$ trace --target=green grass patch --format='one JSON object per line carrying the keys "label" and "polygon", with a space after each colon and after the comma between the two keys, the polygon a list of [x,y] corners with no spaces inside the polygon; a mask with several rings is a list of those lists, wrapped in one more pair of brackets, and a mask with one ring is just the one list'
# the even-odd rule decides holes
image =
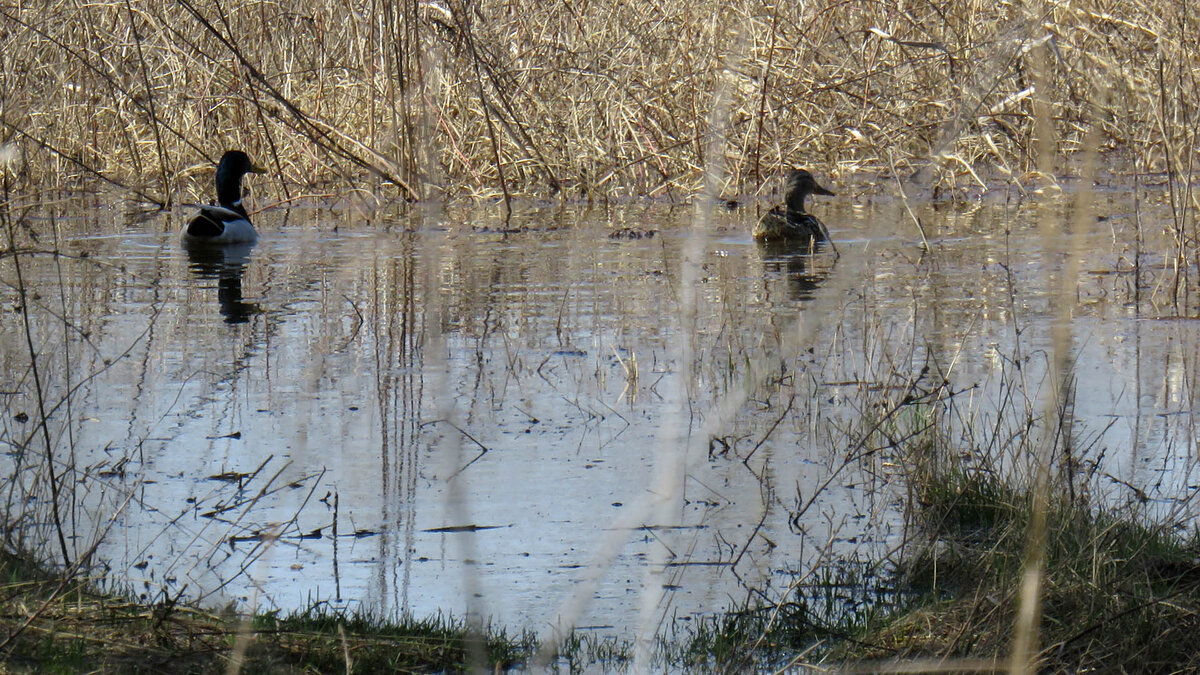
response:
{"label": "green grass patch", "polygon": [[686,669],[714,670],[720,672],[747,672],[784,668],[791,664],[820,660],[836,646],[856,639],[865,627],[881,621],[889,606],[906,601],[896,594],[890,578],[875,576],[873,563],[853,560],[824,566],[812,574],[803,577],[797,572],[786,601],[770,605],[749,603],[742,607],[698,621],[688,634],[667,647],[668,662]]}
{"label": "green grass patch", "polygon": [[427,672],[462,671],[475,664],[490,670],[517,665],[532,653],[535,638],[527,634],[511,637],[502,630],[473,631],[462,621],[439,618],[388,622],[322,609],[287,617],[260,615],[245,620],[232,614],[213,614],[190,606],[135,603],[119,596],[97,592],[86,581],[51,576],[17,555],[0,554],[0,577],[6,580],[0,589],[4,665],[10,670],[67,673],[91,671],[225,673],[233,663],[243,673],[308,672]]}
{"label": "green grass patch", "polygon": [[[745,607],[697,624],[669,657],[677,665],[731,672],[779,668],[798,663],[848,664],[883,661],[1006,664],[1012,644],[1019,584],[1024,573],[1033,503],[1030,495],[1003,484],[991,474],[952,470],[921,484],[916,514],[921,540],[908,546],[884,579],[862,575],[872,564],[834,565],[793,585],[785,603]],[[1049,672],[1192,672],[1200,668],[1200,567],[1197,563],[1200,539],[1195,530],[1185,535],[1139,521],[1135,515],[1095,509],[1064,497],[1053,498],[1047,511],[1046,564],[1040,608],[1040,669]]]}
{"label": "green grass patch", "polygon": [[[1195,532],[1183,537],[1166,528],[1140,523],[1136,516],[1101,510],[1062,497],[1052,498],[1046,512],[1045,571],[1042,587],[1040,634],[1042,668],[1055,672],[1110,671],[1189,671],[1200,667],[1200,649],[1194,638],[1200,631],[1200,566],[1196,563],[1200,541]],[[885,620],[864,628],[862,638],[844,644],[832,653],[839,660],[936,658],[1006,659],[1012,640],[1018,588],[1024,571],[1033,503],[1029,495],[1006,486],[989,474],[949,472],[925,488],[919,512],[927,540],[902,560],[899,576],[905,588],[921,601],[908,610],[889,613]]]}

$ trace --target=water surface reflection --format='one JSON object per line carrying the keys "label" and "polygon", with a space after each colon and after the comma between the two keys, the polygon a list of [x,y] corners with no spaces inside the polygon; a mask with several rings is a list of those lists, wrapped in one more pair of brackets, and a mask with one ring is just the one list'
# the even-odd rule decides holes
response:
{"label": "water surface reflection", "polygon": [[[301,608],[322,600],[387,615],[475,611],[509,624],[544,629],[576,598],[581,626],[624,635],[647,623],[646,587],[655,586],[652,624],[722,610],[754,589],[787,587],[787,570],[805,570],[817,560],[886,554],[904,544],[904,487],[887,452],[866,453],[848,464],[845,430],[870,403],[934,373],[970,399],[963,431],[1009,423],[994,412],[1017,394],[1035,402],[1043,392],[1056,260],[1043,256],[1036,207],[996,203],[925,215],[933,248],[922,253],[915,238],[878,225],[900,222],[898,205],[885,201],[822,214],[840,242],[841,257],[759,249],[748,236],[752,213],[722,213],[703,241],[692,295],[683,293],[681,271],[692,237],[690,210],[656,205],[616,210],[529,210],[511,228],[487,209],[365,215],[353,209],[308,209],[302,227],[285,227],[282,212],[257,216],[265,236],[256,248],[181,251],[173,236],[131,232],[101,212],[82,221],[66,247],[90,252],[82,260],[33,259],[30,283],[42,289],[36,335],[47,345],[68,345],[46,359],[57,397],[74,391],[60,423],[81,490],[71,511],[80,547],[104,533],[95,557],[153,597],[186,597],[259,608]],[[1134,500],[1131,484],[1153,502],[1189,515],[1195,438],[1190,432],[1196,341],[1191,321],[1148,321],[1131,301],[1129,218],[1114,217],[1087,232],[1076,312],[1078,464],[1085,486],[1117,504]],[[8,373],[27,370],[18,321],[6,320],[2,334]],[[618,226],[657,232],[653,237],[609,239]],[[8,397],[11,412],[33,410],[27,394]],[[5,430],[11,439],[29,432],[11,414]],[[664,495],[660,478],[673,471],[679,481]],[[1026,388],[1012,392],[1015,371]]]}
{"label": "water surface reflection", "polygon": [[217,302],[225,322],[231,324],[246,323],[251,315],[260,311],[256,304],[243,302],[242,278],[254,247],[254,242],[220,245],[186,243],[182,246],[189,260],[189,268],[199,280],[217,280]]}

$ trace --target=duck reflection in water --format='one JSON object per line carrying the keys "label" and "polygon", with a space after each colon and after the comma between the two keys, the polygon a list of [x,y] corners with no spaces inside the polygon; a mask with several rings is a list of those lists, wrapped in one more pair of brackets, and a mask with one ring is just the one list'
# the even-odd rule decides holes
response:
{"label": "duck reflection in water", "polygon": [[791,242],[759,242],[758,252],[767,276],[768,286],[775,280],[782,279],[785,283],[787,297],[794,301],[806,301],[812,299],[823,282],[830,275],[837,260],[837,256],[810,252],[808,248],[798,250]]}
{"label": "duck reflection in water", "polygon": [[189,269],[200,279],[217,279],[217,297],[224,323],[239,324],[248,322],[250,317],[261,312],[258,304],[243,302],[242,278],[255,244],[251,242],[215,246],[207,244],[197,245],[189,245],[185,240],[184,247],[189,259]]}

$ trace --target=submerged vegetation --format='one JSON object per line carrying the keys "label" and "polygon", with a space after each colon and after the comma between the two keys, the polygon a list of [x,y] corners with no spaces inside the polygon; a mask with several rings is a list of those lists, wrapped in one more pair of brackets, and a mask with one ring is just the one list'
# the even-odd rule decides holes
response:
{"label": "submerged vegetation", "polygon": [[[929,445],[946,429],[927,425],[892,450],[927,463],[920,479],[911,474],[915,523],[905,548],[882,560],[844,561],[796,576],[784,597],[766,604],[759,600],[701,620],[689,628],[658,639],[653,660],[659,666],[709,672],[744,672],[839,664],[867,670],[1006,671],[1036,502],[1029,490],[1001,482],[994,474],[962,467],[951,447]],[[4,660],[9,667],[75,672],[88,670],[202,672],[415,672],[504,669],[536,663],[538,638],[530,632],[512,638],[501,629],[480,630],[451,619],[409,620],[399,624],[317,608],[289,617],[213,613],[171,602],[141,603],[96,591],[86,579],[45,573],[29,559],[5,553],[0,560],[5,596],[0,608],[5,616]],[[1066,673],[1093,670],[1184,672],[1200,668],[1200,652],[1192,638],[1200,628],[1200,529],[1151,523],[1136,514],[1096,507],[1062,490],[1045,505],[1045,591],[1040,606],[1042,648],[1036,657],[1037,671]],[[573,672],[626,669],[633,646],[620,640],[577,633],[564,640],[553,655],[557,666]]]}

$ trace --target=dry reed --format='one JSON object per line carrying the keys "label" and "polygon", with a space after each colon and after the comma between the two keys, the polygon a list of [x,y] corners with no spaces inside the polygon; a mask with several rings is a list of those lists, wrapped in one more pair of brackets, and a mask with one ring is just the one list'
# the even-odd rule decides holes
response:
{"label": "dry reed", "polygon": [[[1099,152],[1113,166],[1190,176],[1195,162],[1195,75],[1200,59],[1193,16],[1163,0],[1114,5],[1088,0],[1046,6],[980,2],[799,4],[788,6],[759,2],[665,6],[608,2],[558,3],[461,2],[339,3],[316,0],[295,4],[141,0],[77,4],[52,0],[0,9],[6,56],[0,71],[4,99],[0,140],[20,146],[31,180],[64,188],[99,179],[138,189],[146,199],[167,203],[183,187],[189,200],[208,195],[207,180],[193,181],[226,147],[243,147],[273,167],[280,195],[320,183],[357,184],[412,199],[508,194],[646,195],[668,190],[690,193],[701,183],[711,91],[741,26],[749,26],[746,53],[730,73],[726,192],[754,192],[785,163],[805,163],[833,173],[864,172],[917,171],[941,187],[1038,179],[1034,101],[1045,98],[1058,157],[1070,158],[1081,148],[1093,118],[1089,111],[1096,79],[1109,83],[1113,94],[1100,108]],[[1030,57],[1038,44],[1050,51],[1045,97],[1036,96]],[[1176,226],[1184,236],[1192,194],[1175,183],[1182,213]]]}

